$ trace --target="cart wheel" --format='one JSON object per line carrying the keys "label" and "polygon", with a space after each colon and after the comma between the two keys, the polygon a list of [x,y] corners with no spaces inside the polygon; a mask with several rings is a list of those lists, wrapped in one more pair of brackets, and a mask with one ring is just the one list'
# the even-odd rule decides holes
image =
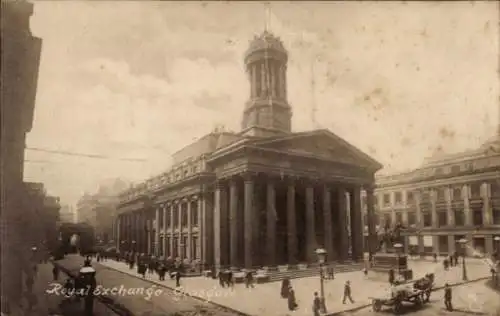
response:
{"label": "cart wheel", "polygon": [[380,301],[376,300],[372,300],[372,305],[373,311],[378,312],[382,311],[381,310],[382,305]]}

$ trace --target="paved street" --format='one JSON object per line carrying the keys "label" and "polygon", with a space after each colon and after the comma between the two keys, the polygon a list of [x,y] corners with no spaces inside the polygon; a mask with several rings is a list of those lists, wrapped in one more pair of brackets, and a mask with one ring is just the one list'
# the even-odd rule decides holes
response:
{"label": "paved street", "polygon": [[[246,289],[242,284],[237,284],[233,290],[220,288],[217,281],[209,278],[199,277],[183,279],[181,283],[183,290],[187,293],[251,315],[273,315],[282,316],[291,314],[287,309],[287,301],[280,298],[280,283],[276,282],[256,285],[256,289]],[[370,277],[366,278],[360,271],[338,274],[334,280],[325,282],[325,291],[326,303],[330,312],[339,312],[362,306],[369,305],[371,301],[370,297],[388,294],[387,280],[377,280]],[[461,268],[457,267],[448,271],[444,271],[441,264],[424,261],[412,261],[409,266],[414,270],[415,278],[421,277],[427,273],[433,272],[436,276],[436,286],[443,286],[446,282],[453,284],[462,282]],[[299,308],[293,315],[310,315],[314,290],[319,292],[320,284],[318,277],[291,280]],[[489,276],[489,269],[480,264],[471,264],[468,268],[468,274],[470,281]],[[343,285],[347,280],[351,282],[355,304],[342,304]],[[108,261],[103,264],[110,268],[137,277],[135,270],[129,270],[125,264],[113,261]],[[157,277],[153,276],[150,281],[160,286],[175,287],[175,280],[160,282]]]}
{"label": "paved street", "polygon": [[[97,282],[105,289],[115,289],[115,294],[107,293],[107,295],[112,297],[116,302],[124,306],[136,316],[146,315],[153,316],[177,315],[192,315],[196,311],[204,311],[203,315],[209,315],[232,316],[237,314],[221,310],[210,304],[189,297],[177,295],[171,291],[135,276],[128,276],[93,261],[93,265],[97,272]],[[68,255],[66,258],[57,262],[67,268],[76,272],[83,264],[84,258],[76,255]],[[114,261],[108,261],[109,264]]]}
{"label": "paved street", "polygon": [[[431,299],[431,303],[424,306],[423,308],[417,309],[412,306],[407,306],[403,314],[414,316],[440,315],[467,316],[473,315],[496,316],[500,316],[500,305],[499,294],[486,287],[484,282],[477,282],[459,286],[453,288],[453,305],[456,310],[449,312],[445,310],[443,301],[444,291],[440,290],[432,293]],[[373,312],[370,306],[366,308],[355,312],[342,313],[343,316],[361,316],[384,315],[391,315],[391,310],[387,309],[377,313]]]}
{"label": "paved street", "polygon": [[[62,284],[67,277],[62,273],[60,273],[58,281],[53,281],[52,270],[53,266],[50,263],[38,265],[38,271],[33,288],[33,292],[36,296],[37,302],[36,306],[32,309],[31,314],[27,312],[22,312],[23,315],[31,315],[37,316],[42,315],[80,316],[83,316],[83,307],[82,303],[74,303],[61,305],[63,298],[61,295],[47,293],[47,290],[54,288],[54,283],[60,282]],[[95,302],[94,307],[94,316],[115,316],[116,314],[110,310],[104,305],[98,302]]]}

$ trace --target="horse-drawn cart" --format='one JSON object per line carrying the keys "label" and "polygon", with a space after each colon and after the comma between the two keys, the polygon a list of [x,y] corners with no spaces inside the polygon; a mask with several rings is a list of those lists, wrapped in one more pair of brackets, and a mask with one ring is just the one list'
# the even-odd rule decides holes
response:
{"label": "horse-drawn cart", "polygon": [[372,298],[372,305],[373,311],[378,312],[382,310],[383,306],[387,306],[392,307],[394,313],[398,315],[401,311],[404,303],[409,303],[417,306],[421,306],[429,301],[433,283],[434,275],[427,275],[426,277],[418,280],[412,284],[395,285],[391,289],[390,295],[388,297],[380,298]]}

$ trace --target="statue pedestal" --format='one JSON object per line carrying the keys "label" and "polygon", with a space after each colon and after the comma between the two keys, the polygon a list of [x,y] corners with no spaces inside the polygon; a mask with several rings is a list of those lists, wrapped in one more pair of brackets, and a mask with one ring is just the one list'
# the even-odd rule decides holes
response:
{"label": "statue pedestal", "polygon": [[412,271],[408,269],[408,264],[407,255],[403,254],[398,255],[393,253],[378,253],[373,256],[373,263],[371,269],[373,275],[377,278],[381,277],[387,280],[389,271],[393,269],[396,276],[399,274],[403,279],[408,280],[413,278]]}

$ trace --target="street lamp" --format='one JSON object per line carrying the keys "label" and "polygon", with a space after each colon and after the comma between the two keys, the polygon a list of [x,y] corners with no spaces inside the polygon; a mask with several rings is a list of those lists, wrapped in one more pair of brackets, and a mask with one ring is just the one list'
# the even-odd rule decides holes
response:
{"label": "street lamp", "polygon": [[401,273],[400,268],[400,256],[403,246],[401,243],[395,243],[393,246],[396,251],[397,257],[397,273],[398,277],[399,277]]}
{"label": "street lamp", "polygon": [[320,294],[321,310],[322,314],[327,312],[325,300],[324,289],[324,284],[323,267],[326,260],[326,256],[327,254],[326,250],[322,248],[318,248],[315,252],[318,257],[320,273]]}
{"label": "street lamp", "polygon": [[467,275],[465,258],[466,254],[466,249],[467,239],[463,238],[457,241],[460,243],[462,252],[462,279],[463,281],[467,281],[468,279]]}
{"label": "street lamp", "polygon": [[495,261],[493,264],[493,270],[495,274],[495,282],[497,287],[500,286],[500,278],[498,274],[500,273],[500,236],[498,236],[494,237],[494,238],[496,249],[495,254],[496,252]]}

